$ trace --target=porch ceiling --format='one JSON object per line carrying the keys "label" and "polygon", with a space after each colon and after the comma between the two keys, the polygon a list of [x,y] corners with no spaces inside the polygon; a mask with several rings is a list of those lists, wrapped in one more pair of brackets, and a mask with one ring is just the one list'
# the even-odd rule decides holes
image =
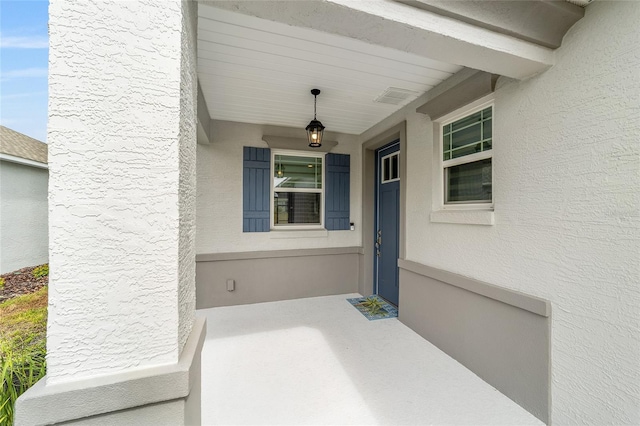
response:
{"label": "porch ceiling", "polygon": [[[460,70],[461,66],[448,64],[409,53],[303,27],[296,27],[214,7],[200,3],[198,25],[198,77],[212,119],[304,128],[312,118],[313,106],[312,87],[323,90],[318,99],[318,117],[329,130],[358,135]],[[400,88],[414,93],[398,105],[376,102],[376,98],[389,88]]]}

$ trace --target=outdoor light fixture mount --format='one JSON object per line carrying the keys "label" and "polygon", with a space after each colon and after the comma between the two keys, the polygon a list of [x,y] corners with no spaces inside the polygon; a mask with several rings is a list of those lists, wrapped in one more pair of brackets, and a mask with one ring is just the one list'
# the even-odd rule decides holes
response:
{"label": "outdoor light fixture mount", "polygon": [[309,147],[316,148],[321,147],[323,132],[325,128],[320,121],[316,119],[316,110],[317,96],[322,92],[318,89],[312,89],[311,93],[314,97],[314,119],[307,125],[306,129],[309,143]]}

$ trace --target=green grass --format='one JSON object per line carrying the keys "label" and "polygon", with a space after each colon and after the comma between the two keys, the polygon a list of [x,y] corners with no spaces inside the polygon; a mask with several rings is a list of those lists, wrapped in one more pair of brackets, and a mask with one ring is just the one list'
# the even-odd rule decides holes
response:
{"label": "green grass", "polygon": [[0,425],[10,425],[13,421],[15,399],[45,375],[46,369],[45,357],[46,353],[47,292],[46,286],[36,292],[11,299],[0,304],[0,371],[2,383],[0,389]]}

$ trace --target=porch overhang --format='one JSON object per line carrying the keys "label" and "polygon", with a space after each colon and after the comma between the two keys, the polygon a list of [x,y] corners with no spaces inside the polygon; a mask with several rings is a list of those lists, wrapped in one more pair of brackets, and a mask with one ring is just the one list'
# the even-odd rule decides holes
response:
{"label": "porch overhang", "polygon": [[552,49],[499,32],[391,0],[375,1],[334,0],[297,2],[281,1],[209,1],[203,0],[199,3],[297,27],[303,27],[363,41],[370,44],[394,49],[438,61],[463,66],[518,79],[526,78],[546,70],[554,64],[554,57]]}

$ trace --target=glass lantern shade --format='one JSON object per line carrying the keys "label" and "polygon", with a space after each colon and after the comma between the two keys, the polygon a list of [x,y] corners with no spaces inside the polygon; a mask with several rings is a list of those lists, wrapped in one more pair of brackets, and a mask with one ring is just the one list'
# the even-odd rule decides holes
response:
{"label": "glass lantern shade", "polygon": [[313,119],[306,128],[309,143],[309,147],[315,148],[320,147],[322,142],[323,132],[325,128],[319,120]]}

